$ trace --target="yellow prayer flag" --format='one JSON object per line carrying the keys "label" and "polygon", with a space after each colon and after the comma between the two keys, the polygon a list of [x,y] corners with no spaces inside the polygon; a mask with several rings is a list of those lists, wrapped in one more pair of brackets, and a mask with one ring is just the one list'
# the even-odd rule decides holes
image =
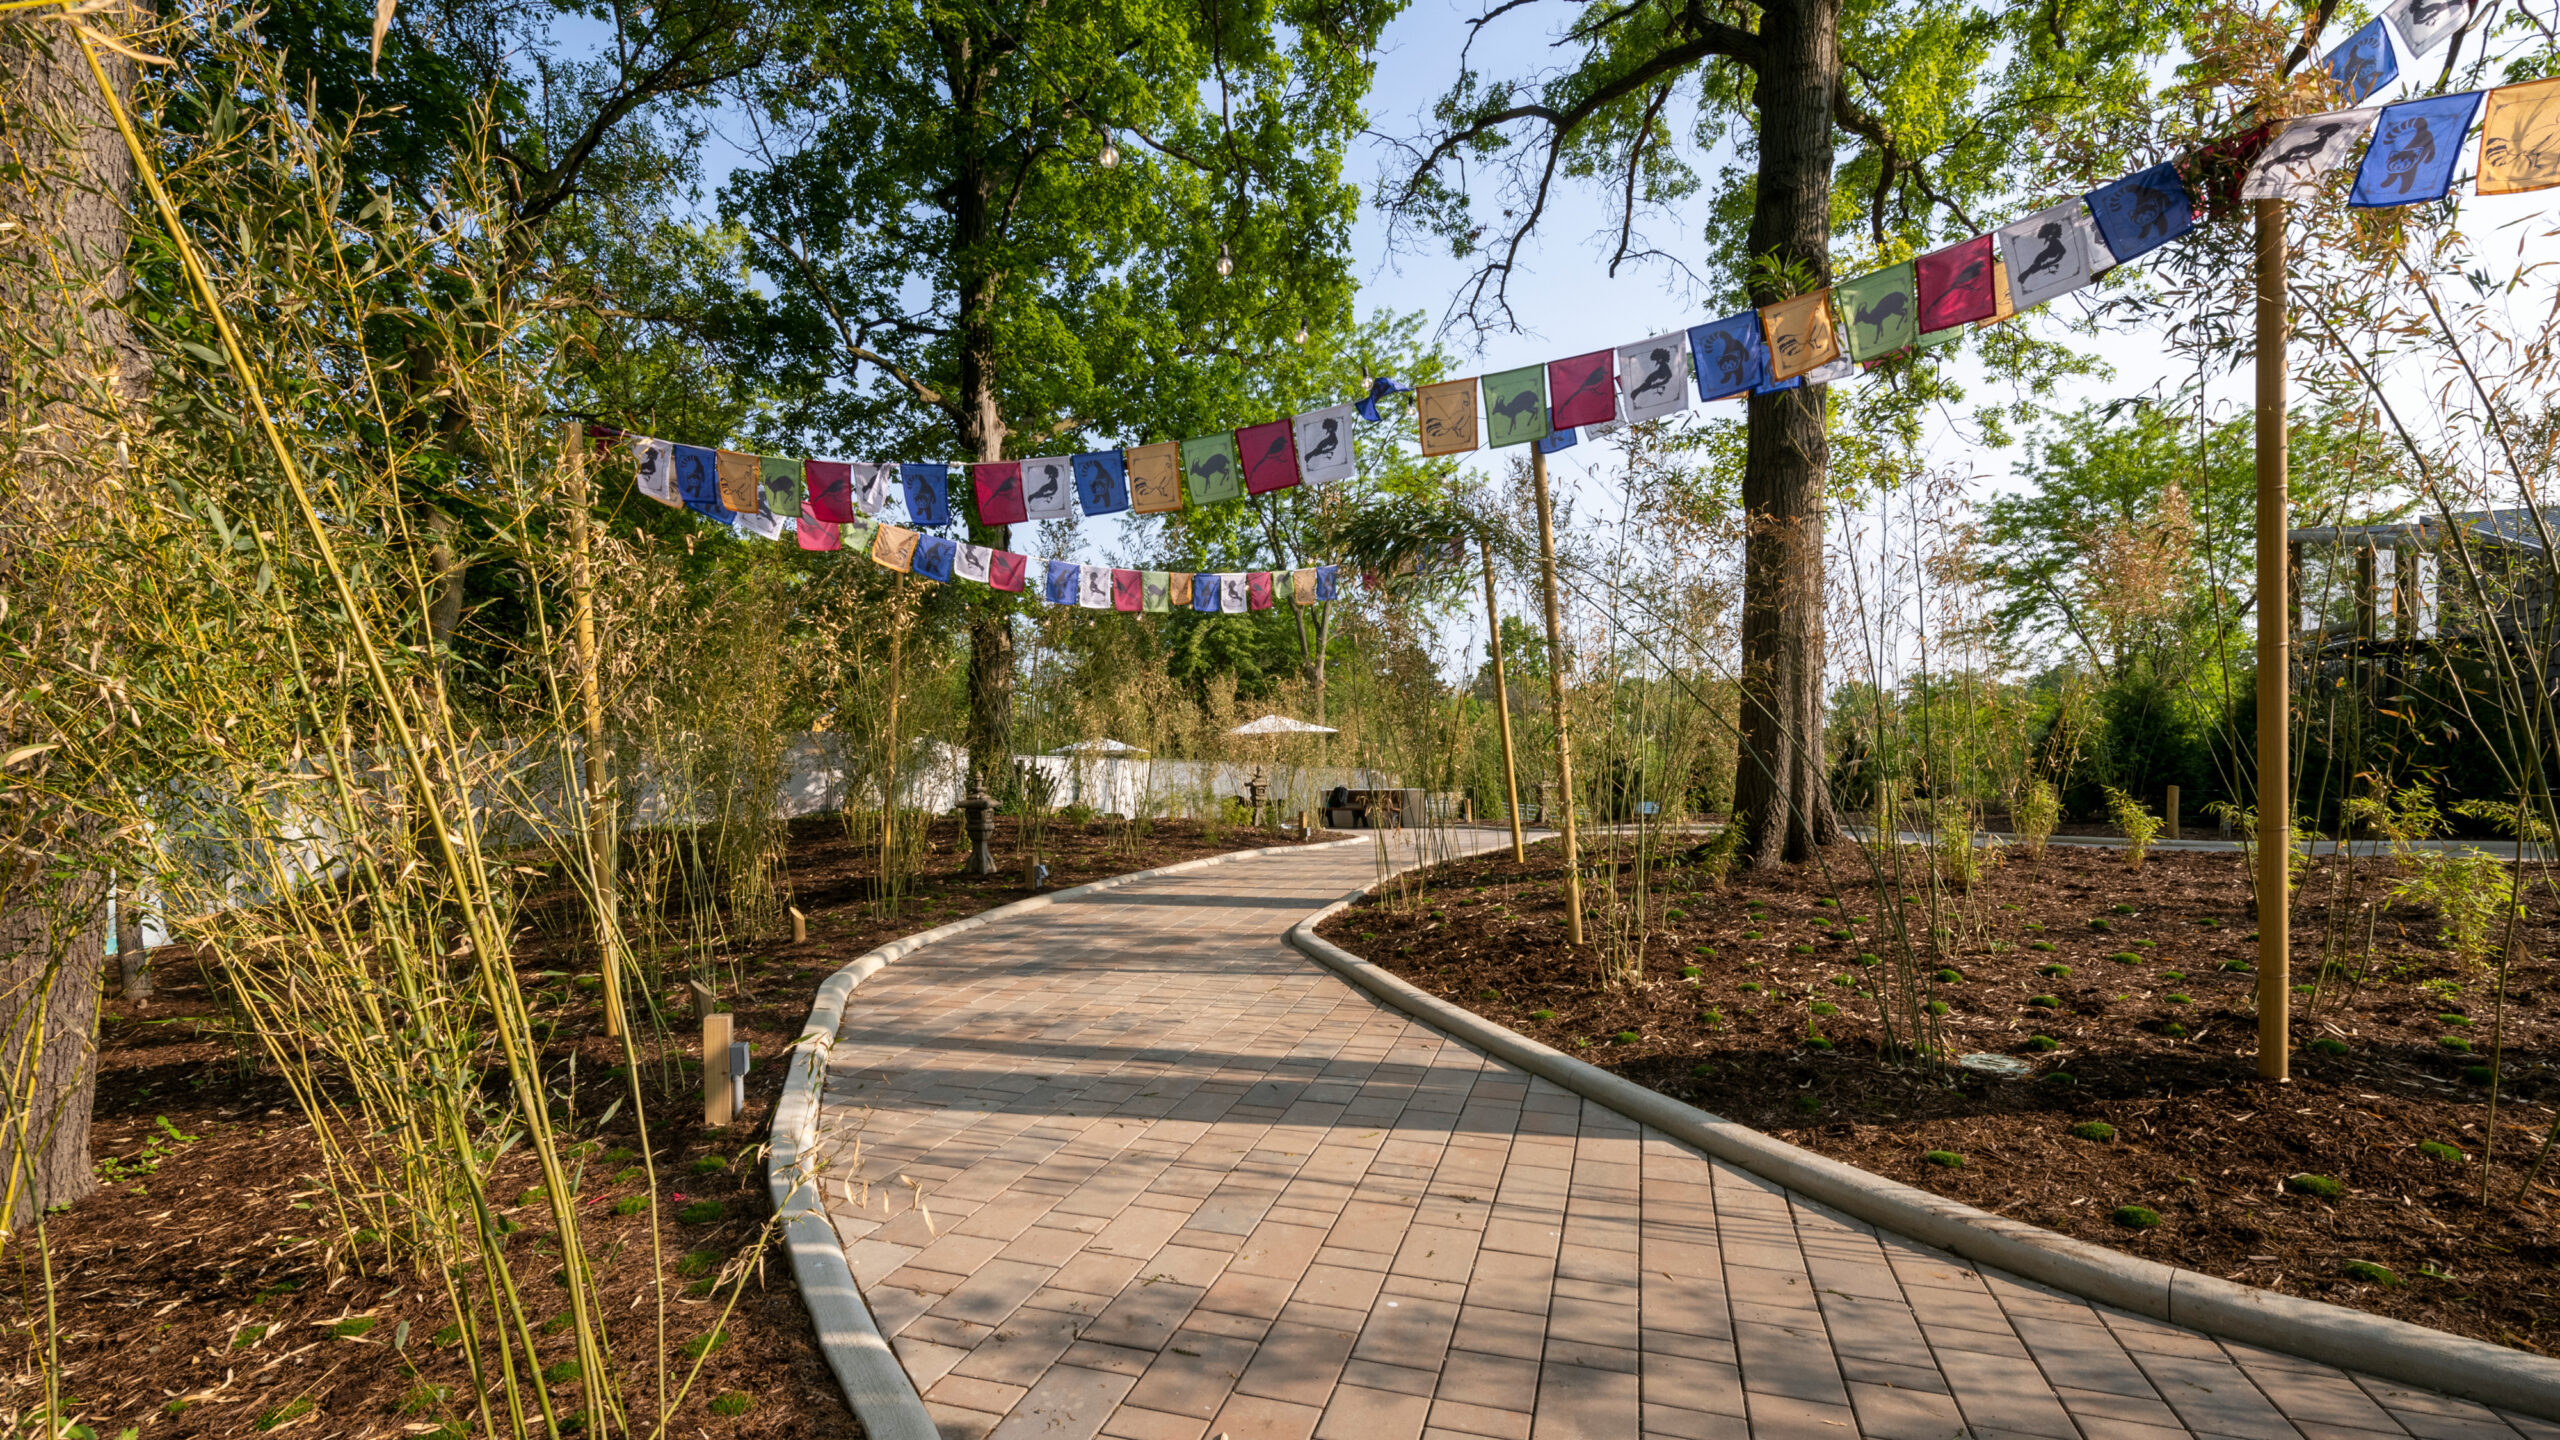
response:
{"label": "yellow prayer flag", "polygon": [[758,514],[762,509],[760,488],[761,468],[760,456],[721,450],[716,452],[716,474],[722,505],[731,511],[749,515]]}
{"label": "yellow prayer flag", "polygon": [[1420,387],[1415,394],[1420,434],[1420,453],[1426,457],[1471,452],[1479,447],[1477,380],[1471,378]]}
{"label": "yellow prayer flag", "polygon": [[2482,114],[2477,192],[2484,195],[2527,192],[2560,184],[2560,77],[2498,88],[2488,92]]}
{"label": "yellow prayer flag", "polygon": [[1791,379],[1838,359],[1840,353],[1829,301],[1829,292],[1826,288],[1763,307],[1760,313],[1771,356],[1771,376],[1777,380]]}
{"label": "yellow prayer flag", "polygon": [[879,528],[870,554],[876,563],[899,573],[911,573],[913,553],[920,537],[916,531],[902,527],[885,525]]}
{"label": "yellow prayer flag", "polygon": [[1143,514],[1169,513],[1180,510],[1183,505],[1182,469],[1179,442],[1163,442],[1129,448],[1123,451],[1132,511]]}

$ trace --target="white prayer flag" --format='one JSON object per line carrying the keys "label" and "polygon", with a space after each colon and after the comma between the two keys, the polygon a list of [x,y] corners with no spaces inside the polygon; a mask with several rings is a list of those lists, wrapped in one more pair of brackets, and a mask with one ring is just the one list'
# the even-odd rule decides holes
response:
{"label": "white prayer flag", "polygon": [[779,541],[782,532],[780,518],[760,509],[754,512],[737,512],[736,523],[742,533],[769,541]]}
{"label": "white prayer flag", "polygon": [[2471,12],[2473,0],[2394,0],[2381,13],[2399,32],[2411,57],[2422,57],[2459,28]]}
{"label": "white prayer flag", "polygon": [[672,444],[664,440],[643,436],[631,436],[630,443],[637,465],[638,487],[644,495],[674,508],[683,508],[684,503],[675,481]]}
{"label": "white prayer flag", "polygon": [[1293,422],[1301,479],[1308,484],[1325,484],[1353,478],[1358,470],[1353,434],[1355,407],[1346,404],[1297,415]]}
{"label": "white prayer flag", "polygon": [[877,516],[887,508],[892,484],[897,479],[897,466],[893,463],[886,464],[857,461],[850,464],[851,505],[857,515],[867,517]]}
{"label": "white prayer flag", "polygon": [[1219,573],[1218,578],[1220,590],[1221,610],[1228,613],[1241,613],[1247,611],[1249,604],[1248,583],[1245,573]]}
{"label": "white prayer flag", "polygon": [[954,562],[954,573],[957,578],[971,580],[981,584],[988,583],[993,552],[992,548],[963,543]]}
{"label": "white prayer flag", "polygon": [[1687,338],[1684,332],[1675,332],[1617,348],[1617,363],[1620,394],[1617,420],[1606,425],[1590,427],[1585,433],[1605,433],[1620,424],[1657,419],[1687,408],[1691,402],[1687,361]]}
{"label": "white prayer flag", "polygon": [[2112,262],[2112,255],[2099,256],[2104,249],[2085,201],[2074,198],[1997,231],[2013,312],[2023,312],[2089,285],[2096,273]]}
{"label": "white prayer flag", "polygon": [[2345,164],[2371,130],[2380,112],[2379,106],[2324,113],[2293,120],[2269,143],[2249,172],[2241,192],[2244,199],[2309,199],[2317,197],[2321,177]]}
{"label": "white prayer flag", "polygon": [[1110,567],[1086,564],[1081,567],[1078,605],[1083,608],[1108,610],[1112,608]]}
{"label": "white prayer flag", "polygon": [[1025,460],[1022,467],[1022,485],[1026,515],[1029,520],[1068,519],[1078,514],[1071,457],[1059,456]]}

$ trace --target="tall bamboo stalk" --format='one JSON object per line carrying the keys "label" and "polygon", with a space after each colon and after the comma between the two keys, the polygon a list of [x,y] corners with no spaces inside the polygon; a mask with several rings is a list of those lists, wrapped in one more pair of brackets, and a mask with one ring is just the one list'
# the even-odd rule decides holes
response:
{"label": "tall bamboo stalk", "polygon": [[1552,516],[1544,451],[1533,445],[1531,449],[1533,482],[1540,529],[1542,579],[1550,664],[1550,685],[1556,735],[1558,780],[1563,812],[1562,834],[1566,876],[1569,943],[1578,947],[1585,941],[1571,755],[1571,746],[1564,677],[1565,666]]}
{"label": "tall bamboo stalk", "polygon": [[573,636],[578,668],[578,692],[586,741],[583,757],[586,833],[592,893],[591,900],[607,1037],[623,1035],[625,1018],[621,994],[621,937],[618,925],[618,826],[610,784],[610,758],[606,752],[600,668],[601,654],[595,621],[590,507],[593,497],[582,423],[573,421],[564,425],[562,450],[569,494],[568,519],[572,542]]}
{"label": "tall bamboo stalk", "polygon": [[1525,862],[1525,850],[1513,732],[1507,698],[1507,680],[1495,586],[1493,562],[1489,541],[1480,541],[1483,564],[1486,613],[1488,624],[1507,794],[1512,845],[1516,862]]}
{"label": "tall bamboo stalk", "polygon": [[2288,589],[2288,544],[2285,200],[2256,201],[2256,361],[2257,747],[2258,845],[2257,1074],[2279,1082],[2289,1078],[2289,865],[2292,854],[2292,801],[2289,750],[2291,604]]}

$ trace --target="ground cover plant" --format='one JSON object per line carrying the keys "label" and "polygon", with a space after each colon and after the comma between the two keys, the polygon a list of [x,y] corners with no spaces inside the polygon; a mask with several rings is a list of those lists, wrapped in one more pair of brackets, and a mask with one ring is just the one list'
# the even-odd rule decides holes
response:
{"label": "ground cover plant", "polygon": [[[2165,1262],[2537,1351],[2560,1341],[2560,1169],[2543,1162],[2560,1109],[2560,933],[2552,891],[2537,881],[2504,974],[2456,951],[2436,908],[2397,901],[2379,910],[2371,965],[2305,960],[2297,975],[2294,1080],[2280,1087],[2255,1080],[2248,880],[2238,855],[2155,852],[2133,873],[2118,850],[2059,846],[1991,868],[1957,911],[1922,883],[1880,893],[1858,848],[1837,846],[1816,865],[1737,876],[1726,886],[1677,872],[1659,887],[1641,979],[1614,986],[1560,938],[1561,874],[1551,842],[1519,864],[1504,851],[1436,867],[1427,907],[1364,901],[1326,922],[1322,934],[1436,994],[1627,1078],[1836,1158],[1987,1210]],[[1895,1049],[1878,1003],[1896,906],[1908,932],[1951,931],[1931,953],[1922,1002],[1941,1064]],[[2298,935],[2317,936],[2319,887],[2349,862],[2322,858],[2296,901]],[[2500,1059],[2494,1129],[2486,1060]],[[1995,1056],[1990,1074],[1958,1063],[1964,1055]]]}

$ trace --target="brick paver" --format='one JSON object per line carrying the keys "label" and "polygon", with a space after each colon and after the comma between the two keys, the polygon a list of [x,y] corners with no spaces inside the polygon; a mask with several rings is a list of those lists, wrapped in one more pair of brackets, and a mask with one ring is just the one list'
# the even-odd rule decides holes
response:
{"label": "brick paver", "polygon": [[1284,945],[1286,927],[1377,874],[1371,850],[1347,847],[1246,860],[1104,892],[929,946],[882,970],[854,993],[829,1061],[821,1137],[829,1208],[859,1284],[947,1437],[1057,1440],[1538,1440],[1739,1437],[2258,1437],[2489,1436],[2560,1440],[2558,1428],[2102,1308],[1956,1259],[1800,1199],[1386,1009]]}

